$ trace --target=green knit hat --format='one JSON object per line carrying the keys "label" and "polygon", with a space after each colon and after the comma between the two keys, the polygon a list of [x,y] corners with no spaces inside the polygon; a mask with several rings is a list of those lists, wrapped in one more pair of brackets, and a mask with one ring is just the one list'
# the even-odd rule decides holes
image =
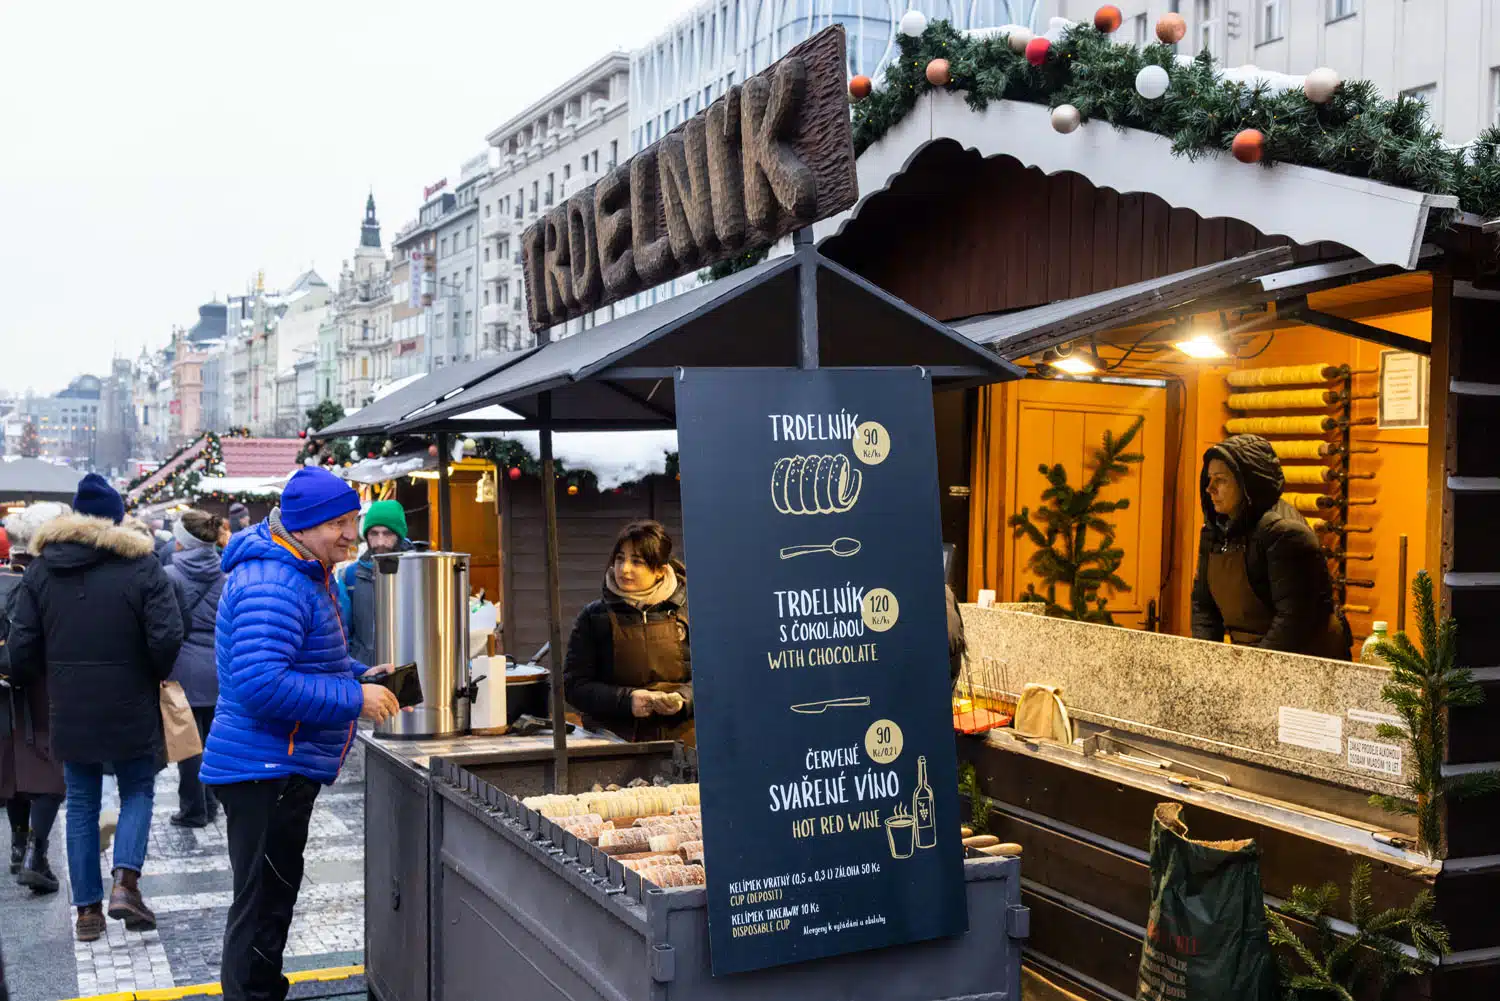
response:
{"label": "green knit hat", "polygon": [[403,539],[407,538],[408,529],[404,509],[397,500],[380,500],[372,503],[366,511],[362,521],[360,535],[364,538],[373,527],[384,527],[394,532]]}

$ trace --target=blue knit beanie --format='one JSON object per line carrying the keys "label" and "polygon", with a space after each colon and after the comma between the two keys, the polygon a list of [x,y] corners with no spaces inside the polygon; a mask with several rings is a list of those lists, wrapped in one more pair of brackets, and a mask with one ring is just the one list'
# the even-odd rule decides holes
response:
{"label": "blue knit beanie", "polygon": [[280,521],[288,531],[301,531],[359,510],[360,502],[356,491],[334,474],[318,467],[303,467],[292,476],[281,494],[280,505]]}
{"label": "blue knit beanie", "polygon": [[72,503],[73,509],[80,514],[107,519],[116,524],[122,523],[124,515],[124,505],[121,496],[103,477],[96,473],[89,473],[80,481]]}

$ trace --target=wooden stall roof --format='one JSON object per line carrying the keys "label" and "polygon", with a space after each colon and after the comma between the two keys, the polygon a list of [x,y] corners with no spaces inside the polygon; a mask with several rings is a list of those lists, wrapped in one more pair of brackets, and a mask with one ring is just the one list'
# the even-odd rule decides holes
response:
{"label": "wooden stall roof", "polygon": [[985,157],[1007,155],[1048,175],[1075,171],[1096,186],[1120,192],[1155,194],[1175,208],[1187,208],[1205,219],[1238,218],[1263,233],[1288,237],[1300,244],[1334,242],[1350,248],[1374,263],[1415,268],[1431,211],[1457,209],[1457,197],[1415,191],[1317,169],[1280,163],[1268,169],[1249,167],[1220,154],[1192,159],[1173,155],[1169,139],[1139,130],[1114,128],[1103,122],[1090,122],[1074,134],[1062,135],[1050,127],[1046,106],[1007,100],[992,102],[983,112],[970,109],[959,95],[936,90],[920,98],[915,108],[880,140],[864,152],[857,163],[861,201],[850,211],[820,223],[815,232],[820,239],[839,233],[873,196],[884,192],[926,145],[948,139]]}
{"label": "wooden stall roof", "polygon": [[319,435],[325,437],[345,437],[382,431],[404,418],[444,400],[526,357],[537,349],[526,349],[467,361],[436,369],[430,374],[408,384],[320,431]]}
{"label": "wooden stall roof", "polygon": [[970,318],[953,325],[961,333],[996,350],[1003,357],[1014,360],[1077,338],[1129,323],[1139,323],[1185,307],[1207,295],[1220,294],[1289,264],[1293,255],[1286,247],[1271,247],[1217,263],[1034,308]]}
{"label": "wooden stall roof", "polygon": [[34,458],[24,458],[0,462],[0,502],[17,500],[70,502],[83,474],[69,467]]}
{"label": "wooden stall roof", "polygon": [[794,367],[797,361],[798,282],[801,263],[810,257],[816,269],[820,364],[831,367],[924,366],[939,386],[1001,381],[1020,377],[1017,367],[805,246],[794,255],[775,258],[578,335],[552,343],[426,411],[390,426],[392,432],[467,430],[477,425],[463,416],[500,403],[529,422],[541,419],[543,394],[551,396],[550,424],[559,430],[670,427],[675,424],[675,401],[671,375],[678,368],[727,367]]}

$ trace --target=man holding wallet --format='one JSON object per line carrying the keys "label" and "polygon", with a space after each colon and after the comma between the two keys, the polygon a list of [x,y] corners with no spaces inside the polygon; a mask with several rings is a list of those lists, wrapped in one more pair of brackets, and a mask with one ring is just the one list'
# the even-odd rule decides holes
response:
{"label": "man holding wallet", "polygon": [[352,743],[358,718],[380,723],[399,711],[397,699],[384,685],[359,683],[390,670],[389,664],[371,668],[350,657],[329,571],[357,540],[359,497],[346,483],[325,470],[308,466],[292,476],[267,521],[234,535],[224,555],[225,582],[216,627],[216,657],[221,695],[202,761],[201,781],[215,787],[225,812],[234,894],[227,920],[221,974],[226,1001],[283,1001],[289,985],[282,973],[282,957],[303,873],[303,858],[314,802],[322,786],[333,783]]}

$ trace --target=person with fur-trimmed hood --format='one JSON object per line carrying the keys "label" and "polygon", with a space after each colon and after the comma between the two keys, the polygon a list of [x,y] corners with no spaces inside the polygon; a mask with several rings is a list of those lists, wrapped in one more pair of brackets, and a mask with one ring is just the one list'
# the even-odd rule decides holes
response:
{"label": "person with fur-trimmed hood", "polygon": [[114,840],[114,883],[106,913],[135,931],[155,928],[155,916],[140,895],[138,881],[144,863],[152,813],[154,780],[163,739],[159,687],[170,675],[183,641],[183,619],[174,591],[147,538],[120,526],[125,513],[120,495],[99,475],[90,473],[80,481],[72,511],[41,526],[28,548],[36,554],[14,597],[8,645],[11,672],[23,686],[45,675],[49,690],[52,754],[63,762],[66,781],[68,865],[79,941],[96,941],[105,931],[99,824],[101,789],[105,767],[113,769],[122,806]]}

